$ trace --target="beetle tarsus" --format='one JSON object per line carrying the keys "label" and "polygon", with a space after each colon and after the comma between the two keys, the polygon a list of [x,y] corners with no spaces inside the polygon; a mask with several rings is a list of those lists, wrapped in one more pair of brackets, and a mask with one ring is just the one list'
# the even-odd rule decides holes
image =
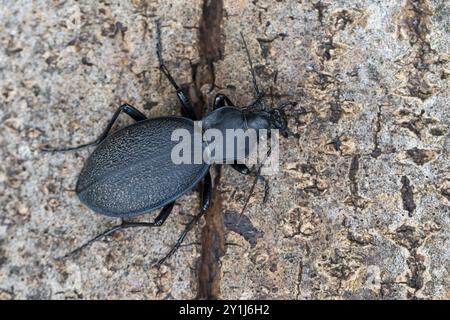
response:
{"label": "beetle tarsus", "polygon": [[65,152],[76,151],[87,147],[94,146],[98,145],[99,142],[98,141],[94,141],[92,142],[76,146],[63,147],[57,148],[53,148],[46,146],[41,148],[40,150],[43,152],[51,153],[56,152]]}
{"label": "beetle tarsus", "polygon": [[113,126],[118,117],[122,111],[136,121],[146,120],[148,118],[144,114],[134,107],[128,104],[123,104],[116,110],[104,131],[98,139],[92,142],[76,146],[63,147],[59,148],[55,148],[45,147],[41,148],[41,151],[46,152],[61,152],[76,151],[88,147],[92,146],[96,146],[102,142],[108,135],[109,132]]}
{"label": "beetle tarsus", "polygon": [[170,251],[162,258],[155,265],[159,267],[164,264],[166,260],[170,258],[178,249],[180,247],[184,240],[187,235],[198,222],[206,212],[206,210],[201,210],[201,212],[192,219],[186,226],[184,230],[180,236],[177,241],[172,247]]}
{"label": "beetle tarsus", "polygon": [[84,249],[92,244],[97,241],[99,241],[109,235],[121,229],[122,229],[122,225],[117,225],[107,230],[106,230],[95,237],[86,242],[82,245],[67,254],[60,258],[61,259],[66,259],[74,256],[78,254]]}
{"label": "beetle tarsus", "polygon": [[81,252],[82,250],[91,245],[95,242],[99,241],[108,236],[120,230],[136,227],[158,227],[162,226],[172,211],[174,206],[175,202],[172,202],[163,207],[163,208],[159,214],[153,222],[134,222],[124,221],[120,224],[112,227],[106,230],[69,253],[63,256],[61,259],[69,258]]}

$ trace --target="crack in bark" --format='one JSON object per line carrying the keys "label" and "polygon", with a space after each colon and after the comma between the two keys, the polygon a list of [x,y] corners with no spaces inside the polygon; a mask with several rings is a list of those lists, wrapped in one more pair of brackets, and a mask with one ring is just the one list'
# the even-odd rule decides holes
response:
{"label": "crack in bark", "polygon": [[449,202],[450,200],[450,191],[445,189],[442,189],[441,191],[441,195],[443,195]]}
{"label": "crack in bark", "polygon": [[313,7],[316,11],[317,9],[318,20],[321,25],[323,25],[324,12],[325,10],[328,6],[328,4],[324,4],[319,1],[319,2],[313,4]]}
{"label": "crack in bark", "polygon": [[[202,230],[201,241],[202,248],[197,271],[198,280],[197,295],[197,299],[217,299],[220,294],[220,280],[221,272],[220,258],[225,254],[225,232],[224,219],[222,213],[222,200],[221,195],[218,189],[221,173],[221,166],[215,166],[215,175],[213,187],[213,197],[211,206],[205,216],[205,224]],[[215,83],[214,62],[223,59],[221,39],[221,25],[223,17],[223,0],[203,0],[202,13],[199,23],[198,37],[199,62],[191,65],[193,83],[189,89],[190,94],[196,114],[201,116],[205,113],[207,106],[207,100],[203,96],[201,89],[205,84],[209,84],[212,89]]]}
{"label": "crack in bark", "polygon": [[297,276],[296,289],[297,290],[296,295],[296,300],[300,300],[301,294],[301,286],[303,279],[303,269],[304,267],[303,262],[304,261],[300,260],[298,268]]}
{"label": "crack in bark", "polygon": [[406,150],[406,155],[416,164],[421,166],[428,162],[433,160],[436,156],[436,152],[432,150],[420,149],[416,147],[414,147],[414,148]]}
{"label": "crack in bark", "polygon": [[351,195],[348,201],[355,209],[360,208],[364,208],[364,204],[361,200],[361,198],[358,191],[359,191],[358,187],[357,176],[360,166],[359,161],[360,155],[357,154],[352,157],[352,160],[350,165],[348,177],[350,181],[350,187],[349,185]]}
{"label": "crack in bark", "polygon": [[408,211],[409,218],[413,216],[412,215],[415,209],[416,209],[416,205],[414,201],[413,192],[413,187],[410,183],[410,181],[407,176],[403,176],[401,179],[402,186],[401,191],[402,200],[403,204],[403,209]]}
{"label": "crack in bark", "polygon": [[373,137],[374,143],[374,147],[371,153],[371,157],[375,158],[379,157],[382,153],[382,151],[379,145],[379,135],[381,130],[382,114],[382,106],[380,105],[379,104],[375,122],[374,139]]}
{"label": "crack in bark", "polygon": [[222,200],[220,192],[216,189],[220,179],[220,167],[216,167],[216,176],[214,180],[214,193],[211,207],[208,211],[205,217],[205,225],[202,231],[201,246],[202,244],[201,254],[198,269],[198,278],[197,299],[217,299],[220,294],[221,266],[220,259],[225,253],[225,232],[224,221],[222,213]]}
{"label": "crack in bark", "polygon": [[433,95],[436,90],[432,87],[427,80],[427,73],[433,72],[430,68],[432,65],[440,63],[439,59],[435,59],[436,53],[432,48],[428,37],[430,33],[430,20],[433,13],[428,0],[408,0],[403,7],[400,16],[400,29],[406,30],[406,35],[411,46],[411,52],[410,57],[406,63],[412,67],[407,76],[406,91],[406,95],[419,98],[424,101]]}
{"label": "crack in bark", "polygon": [[414,290],[414,294],[407,298],[415,298],[418,291],[424,287],[424,274],[426,270],[425,261],[425,257],[418,253],[419,248],[424,244],[426,237],[424,233],[421,230],[409,225],[401,225],[395,232],[393,239],[397,244],[407,249],[410,254],[406,261],[410,272],[407,281],[400,284],[403,284]]}

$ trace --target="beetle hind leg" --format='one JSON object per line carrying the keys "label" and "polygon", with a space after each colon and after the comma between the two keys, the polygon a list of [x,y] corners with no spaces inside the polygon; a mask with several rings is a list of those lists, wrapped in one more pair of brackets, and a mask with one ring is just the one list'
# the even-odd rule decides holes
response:
{"label": "beetle hind leg", "polygon": [[172,211],[175,203],[176,202],[172,202],[163,207],[163,208],[153,222],[134,222],[124,221],[120,224],[112,227],[99,234],[95,237],[86,242],[82,245],[64,256],[60,259],[63,259],[74,256],[79,253],[84,249],[91,245],[95,242],[99,241],[112,234],[120,230],[137,227],[158,227],[162,226]]}
{"label": "beetle hind leg", "polygon": [[41,151],[46,152],[59,152],[74,151],[82,149],[88,147],[97,145],[103,141],[107,136],[121,112],[123,112],[138,122],[147,119],[147,118],[144,114],[134,107],[128,104],[123,104],[116,110],[112,117],[107,126],[99,138],[92,142],[76,146],[56,148],[45,147],[41,148]]}
{"label": "beetle hind leg", "polygon": [[212,187],[212,181],[210,173],[208,172],[203,181],[202,198],[201,209],[199,213],[188,223],[176,242],[168,253],[155,264],[159,267],[176,252],[181,245],[187,235],[192,229],[200,220],[207,211],[211,205],[212,193],[213,188]]}

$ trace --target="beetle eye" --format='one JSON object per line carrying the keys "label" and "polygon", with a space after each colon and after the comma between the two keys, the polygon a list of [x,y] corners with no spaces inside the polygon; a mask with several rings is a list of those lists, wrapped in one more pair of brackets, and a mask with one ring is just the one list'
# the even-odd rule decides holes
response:
{"label": "beetle eye", "polygon": [[287,123],[283,112],[281,110],[277,109],[273,109],[271,112],[271,115],[273,127],[282,131],[285,131],[287,127]]}

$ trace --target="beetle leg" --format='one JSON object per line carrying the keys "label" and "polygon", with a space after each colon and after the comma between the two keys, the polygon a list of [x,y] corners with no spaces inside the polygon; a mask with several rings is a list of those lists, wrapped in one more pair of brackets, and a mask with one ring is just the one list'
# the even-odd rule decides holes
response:
{"label": "beetle leg", "polygon": [[223,107],[226,105],[231,106],[235,106],[228,97],[222,94],[217,94],[214,99],[213,109],[215,110],[219,108]]}
{"label": "beetle leg", "polygon": [[249,169],[245,164],[233,163],[235,164],[230,164],[231,167],[240,173],[244,175],[248,175],[258,177],[256,178],[264,184],[264,190],[263,203],[266,203],[268,198],[269,192],[269,185],[267,179],[253,170]]}
{"label": "beetle leg", "polygon": [[251,174],[251,170],[244,164],[236,163],[232,163],[234,164],[230,164],[231,167],[240,173],[244,175],[249,175]]}
{"label": "beetle leg", "polygon": [[191,104],[186,91],[185,89],[178,89],[176,92],[178,98],[182,106],[182,109],[185,115],[189,118],[193,120],[198,120],[198,118]]}
{"label": "beetle leg", "polygon": [[192,106],[188,97],[188,95],[185,89],[181,88],[175,81],[166,67],[163,62],[160,55],[158,55],[160,58],[160,69],[172,85],[176,89],[176,93],[179,100],[181,104],[183,112],[185,113],[187,117],[193,120],[197,120],[198,118]]}
{"label": "beetle leg", "polygon": [[165,76],[174,88],[175,88],[177,96],[182,106],[183,111],[190,119],[194,120],[198,119],[196,114],[191,104],[187,94],[186,90],[180,87],[170,73],[168,69],[164,63],[162,55],[161,29],[160,21],[157,19],[156,23],[157,53],[158,60],[159,64],[159,69]]}
{"label": "beetle leg", "polygon": [[172,202],[163,207],[163,208],[153,222],[134,222],[124,221],[120,224],[112,227],[101,233],[74,250],[67,254],[62,257],[64,259],[73,256],[77,254],[87,247],[94,243],[94,242],[99,241],[108,236],[120,230],[136,227],[160,227],[166,220],[172,211],[174,206],[175,202]]}
{"label": "beetle leg", "polygon": [[172,85],[176,90],[176,93],[179,100],[181,104],[183,112],[191,119],[193,120],[197,120],[198,119],[196,114],[192,106],[188,97],[188,95],[185,89],[181,88],[175,81],[166,67],[163,62],[160,55],[158,55],[160,58],[160,69]]}
{"label": "beetle leg", "polygon": [[171,213],[173,209],[175,202],[176,201],[174,201],[163,207],[163,208],[160,212],[158,216],[157,216],[152,224],[155,226],[159,226],[163,225],[163,224]]}
{"label": "beetle leg", "polygon": [[187,225],[175,244],[167,254],[157,262],[156,266],[161,266],[166,260],[172,256],[181,245],[184,240],[186,236],[193,227],[195,225],[196,225],[201,218],[201,217],[207,212],[202,210],[202,211],[193,218]]}
{"label": "beetle leg", "polygon": [[209,208],[211,204],[212,195],[213,191],[212,182],[211,176],[209,171],[208,171],[203,181],[203,188],[201,196],[202,200],[201,207],[202,211],[206,212]]}
{"label": "beetle leg", "polygon": [[175,244],[167,254],[157,262],[157,266],[161,266],[166,260],[172,256],[181,245],[187,235],[198,222],[207,211],[211,205],[212,191],[213,191],[212,184],[212,180],[209,171],[205,177],[203,182],[202,199],[201,209],[200,213],[195,216],[187,225]]}
{"label": "beetle leg", "polygon": [[44,152],[58,152],[73,151],[81,149],[86,147],[98,145],[100,143],[106,138],[109,132],[113,126],[119,115],[122,111],[128,115],[136,121],[142,121],[148,118],[142,113],[134,107],[128,104],[123,104],[117,109],[109,122],[107,126],[99,138],[92,142],[76,146],[57,148],[51,148],[45,147],[41,149]]}

